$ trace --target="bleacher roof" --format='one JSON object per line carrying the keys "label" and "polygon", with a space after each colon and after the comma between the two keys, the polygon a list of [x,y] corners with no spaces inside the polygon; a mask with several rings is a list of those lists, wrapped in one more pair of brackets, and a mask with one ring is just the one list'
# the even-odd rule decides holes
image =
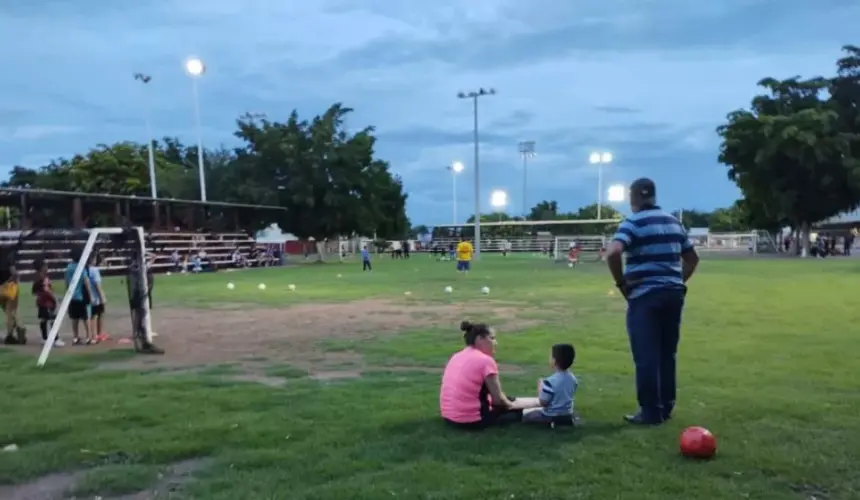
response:
{"label": "bleacher roof", "polygon": [[52,196],[61,197],[77,197],[115,201],[120,200],[131,200],[141,202],[158,202],[166,204],[179,204],[194,205],[215,206],[227,208],[240,208],[285,211],[284,207],[265,205],[252,205],[248,204],[210,201],[193,200],[170,198],[154,198],[146,196],[131,196],[99,193],[88,193],[84,192],[26,188],[12,187],[2,187],[0,190],[0,198],[4,197],[26,195],[50,197]]}
{"label": "bleacher roof", "polygon": [[820,222],[816,226],[832,225],[849,224],[860,224],[860,209],[852,211],[843,213]]}

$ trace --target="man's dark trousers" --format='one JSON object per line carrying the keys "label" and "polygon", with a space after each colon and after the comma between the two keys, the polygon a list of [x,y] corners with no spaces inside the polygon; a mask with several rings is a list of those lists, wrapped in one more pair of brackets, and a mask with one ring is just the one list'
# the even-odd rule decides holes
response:
{"label": "man's dark trousers", "polygon": [[685,291],[681,289],[654,289],[643,295],[629,300],[626,322],[636,373],[637,396],[643,419],[653,422],[658,422],[669,418],[674,408],[676,397],[676,358],[680,335],[680,327],[685,295]]}

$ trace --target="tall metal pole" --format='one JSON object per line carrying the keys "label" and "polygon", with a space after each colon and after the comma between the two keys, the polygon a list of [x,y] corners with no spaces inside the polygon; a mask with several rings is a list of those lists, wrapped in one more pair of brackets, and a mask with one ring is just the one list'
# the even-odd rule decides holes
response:
{"label": "tall metal pole", "polygon": [[480,196],[479,137],[478,125],[479,121],[478,116],[478,94],[473,95],[473,128],[474,150],[474,172],[475,222],[475,244],[474,248],[476,258],[480,258],[481,248],[481,229]]}
{"label": "tall metal pole", "polygon": [[140,73],[134,73],[135,80],[140,81],[144,84],[145,88],[144,92],[145,96],[145,126],[147,135],[148,153],[148,166],[150,181],[150,192],[153,199],[157,198],[157,191],[155,167],[153,138],[151,122],[151,108],[152,101],[151,96],[148,90],[148,84],[151,80],[151,76]]}
{"label": "tall metal pole", "polygon": [[476,91],[472,91],[467,93],[460,92],[457,96],[462,99],[471,99],[473,104],[473,128],[474,150],[474,184],[475,206],[474,222],[475,234],[475,243],[474,247],[476,260],[480,258],[481,250],[480,189],[480,168],[479,145],[479,125],[478,101],[480,97],[497,94],[494,89],[487,89],[481,88]]}
{"label": "tall metal pole", "polygon": [[520,155],[521,153],[523,164],[523,192],[522,196],[523,210],[523,216],[527,218],[528,212],[528,203],[527,199],[528,187],[528,159],[535,156],[535,141],[522,141],[518,144]]}
{"label": "tall metal pole", "polygon": [[603,187],[602,180],[603,162],[601,161],[598,165],[598,196],[597,215],[597,219],[601,221],[601,209],[603,198]]}
{"label": "tall metal pole", "polygon": [[198,168],[201,201],[207,201],[205,176],[202,139],[202,126],[198,85],[198,78],[192,78],[193,95],[194,103],[195,115],[197,134],[197,146]]}

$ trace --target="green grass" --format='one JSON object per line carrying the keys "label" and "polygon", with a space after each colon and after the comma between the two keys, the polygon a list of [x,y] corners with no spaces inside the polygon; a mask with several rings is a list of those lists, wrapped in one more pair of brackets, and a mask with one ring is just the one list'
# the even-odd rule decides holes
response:
{"label": "green grass", "polygon": [[[290,366],[270,366],[265,374],[286,379],[283,388],[231,381],[232,365],[219,365],[197,374],[159,375],[92,369],[97,362],[129,355],[111,354],[95,359],[56,356],[42,371],[12,350],[0,349],[0,444],[17,443],[18,452],[0,453],[0,484],[22,482],[56,471],[89,469],[73,491],[102,497],[152,486],[160,468],[187,458],[209,457],[213,460],[182,488],[180,498],[213,500],[264,499],[633,499],[753,498],[758,499],[844,499],[860,497],[860,390],[856,284],[860,276],[860,260],[705,260],[689,291],[679,358],[679,405],[675,420],[658,429],[626,428],[619,417],[635,408],[632,368],[624,326],[624,300],[607,294],[612,285],[603,266],[589,265],[573,270],[536,259],[487,258],[467,277],[454,275],[452,265],[420,257],[407,261],[376,260],[374,273],[362,273],[353,263],[201,276],[159,276],[156,291],[159,305],[208,306],[231,300],[268,306],[385,297],[408,304],[473,303],[477,308],[495,304],[520,308],[522,318],[541,321],[528,328],[511,331],[500,324],[498,361],[523,368],[524,374],[502,376],[507,393],[532,395],[537,375],[546,374],[549,345],[571,340],[579,351],[575,370],[582,383],[576,403],[587,423],[581,430],[550,430],[515,427],[468,435],[443,427],[437,415],[439,374],[422,372],[420,367],[439,367],[460,345],[459,332],[419,326],[395,336],[381,335],[369,340],[320,342],[320,349],[357,351],[368,365],[384,368],[356,379],[316,382]],[[677,453],[678,433],[688,425],[705,425],[719,437],[719,456],[710,462],[685,461]],[[392,361],[416,371],[384,372]],[[484,284],[493,288],[489,299],[477,293]],[[120,294],[120,283],[112,281],[108,292]],[[451,297],[441,291],[448,284],[456,288]],[[237,285],[232,294],[223,285],[229,280]],[[263,293],[255,289],[262,280],[269,286]]]}

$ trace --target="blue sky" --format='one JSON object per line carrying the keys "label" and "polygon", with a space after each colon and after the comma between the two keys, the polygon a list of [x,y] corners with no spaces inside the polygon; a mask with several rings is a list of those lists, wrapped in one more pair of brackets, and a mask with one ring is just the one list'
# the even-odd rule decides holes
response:
{"label": "blue sky", "polygon": [[151,74],[153,132],[194,141],[192,87],[183,70],[183,59],[192,54],[204,58],[209,69],[200,83],[204,144],[231,146],[235,118],[244,112],[265,113],[272,119],[284,118],[294,108],[308,118],[338,100],[356,109],[349,127],[376,126],[380,140],[378,152],[404,179],[410,197],[409,214],[414,223],[450,223],[452,184],[444,166],[461,159],[467,170],[459,177],[457,196],[461,219],[474,207],[471,105],[455,93],[490,86],[499,94],[481,101],[481,201],[487,211],[492,189],[508,189],[511,213],[523,211],[522,170],[517,141],[534,139],[538,155],[529,165],[529,206],[541,199],[555,199],[568,210],[597,200],[597,171],[586,162],[592,150],[611,150],[616,161],[603,171],[605,187],[646,175],[656,180],[663,206],[708,209],[729,204],[738,196],[716,159],[718,140],[714,130],[730,110],[747,105],[761,76],[831,75],[841,45],[858,41],[859,3],[854,0],[724,0],[717,2],[682,0],[438,0],[432,1],[348,0],[141,0],[134,2],[31,0],[27,2],[3,2],[0,11],[0,170],[14,165],[39,166],[54,157],[67,156],[101,142],[146,139],[144,118],[147,107],[142,85],[132,79],[134,71]]}

